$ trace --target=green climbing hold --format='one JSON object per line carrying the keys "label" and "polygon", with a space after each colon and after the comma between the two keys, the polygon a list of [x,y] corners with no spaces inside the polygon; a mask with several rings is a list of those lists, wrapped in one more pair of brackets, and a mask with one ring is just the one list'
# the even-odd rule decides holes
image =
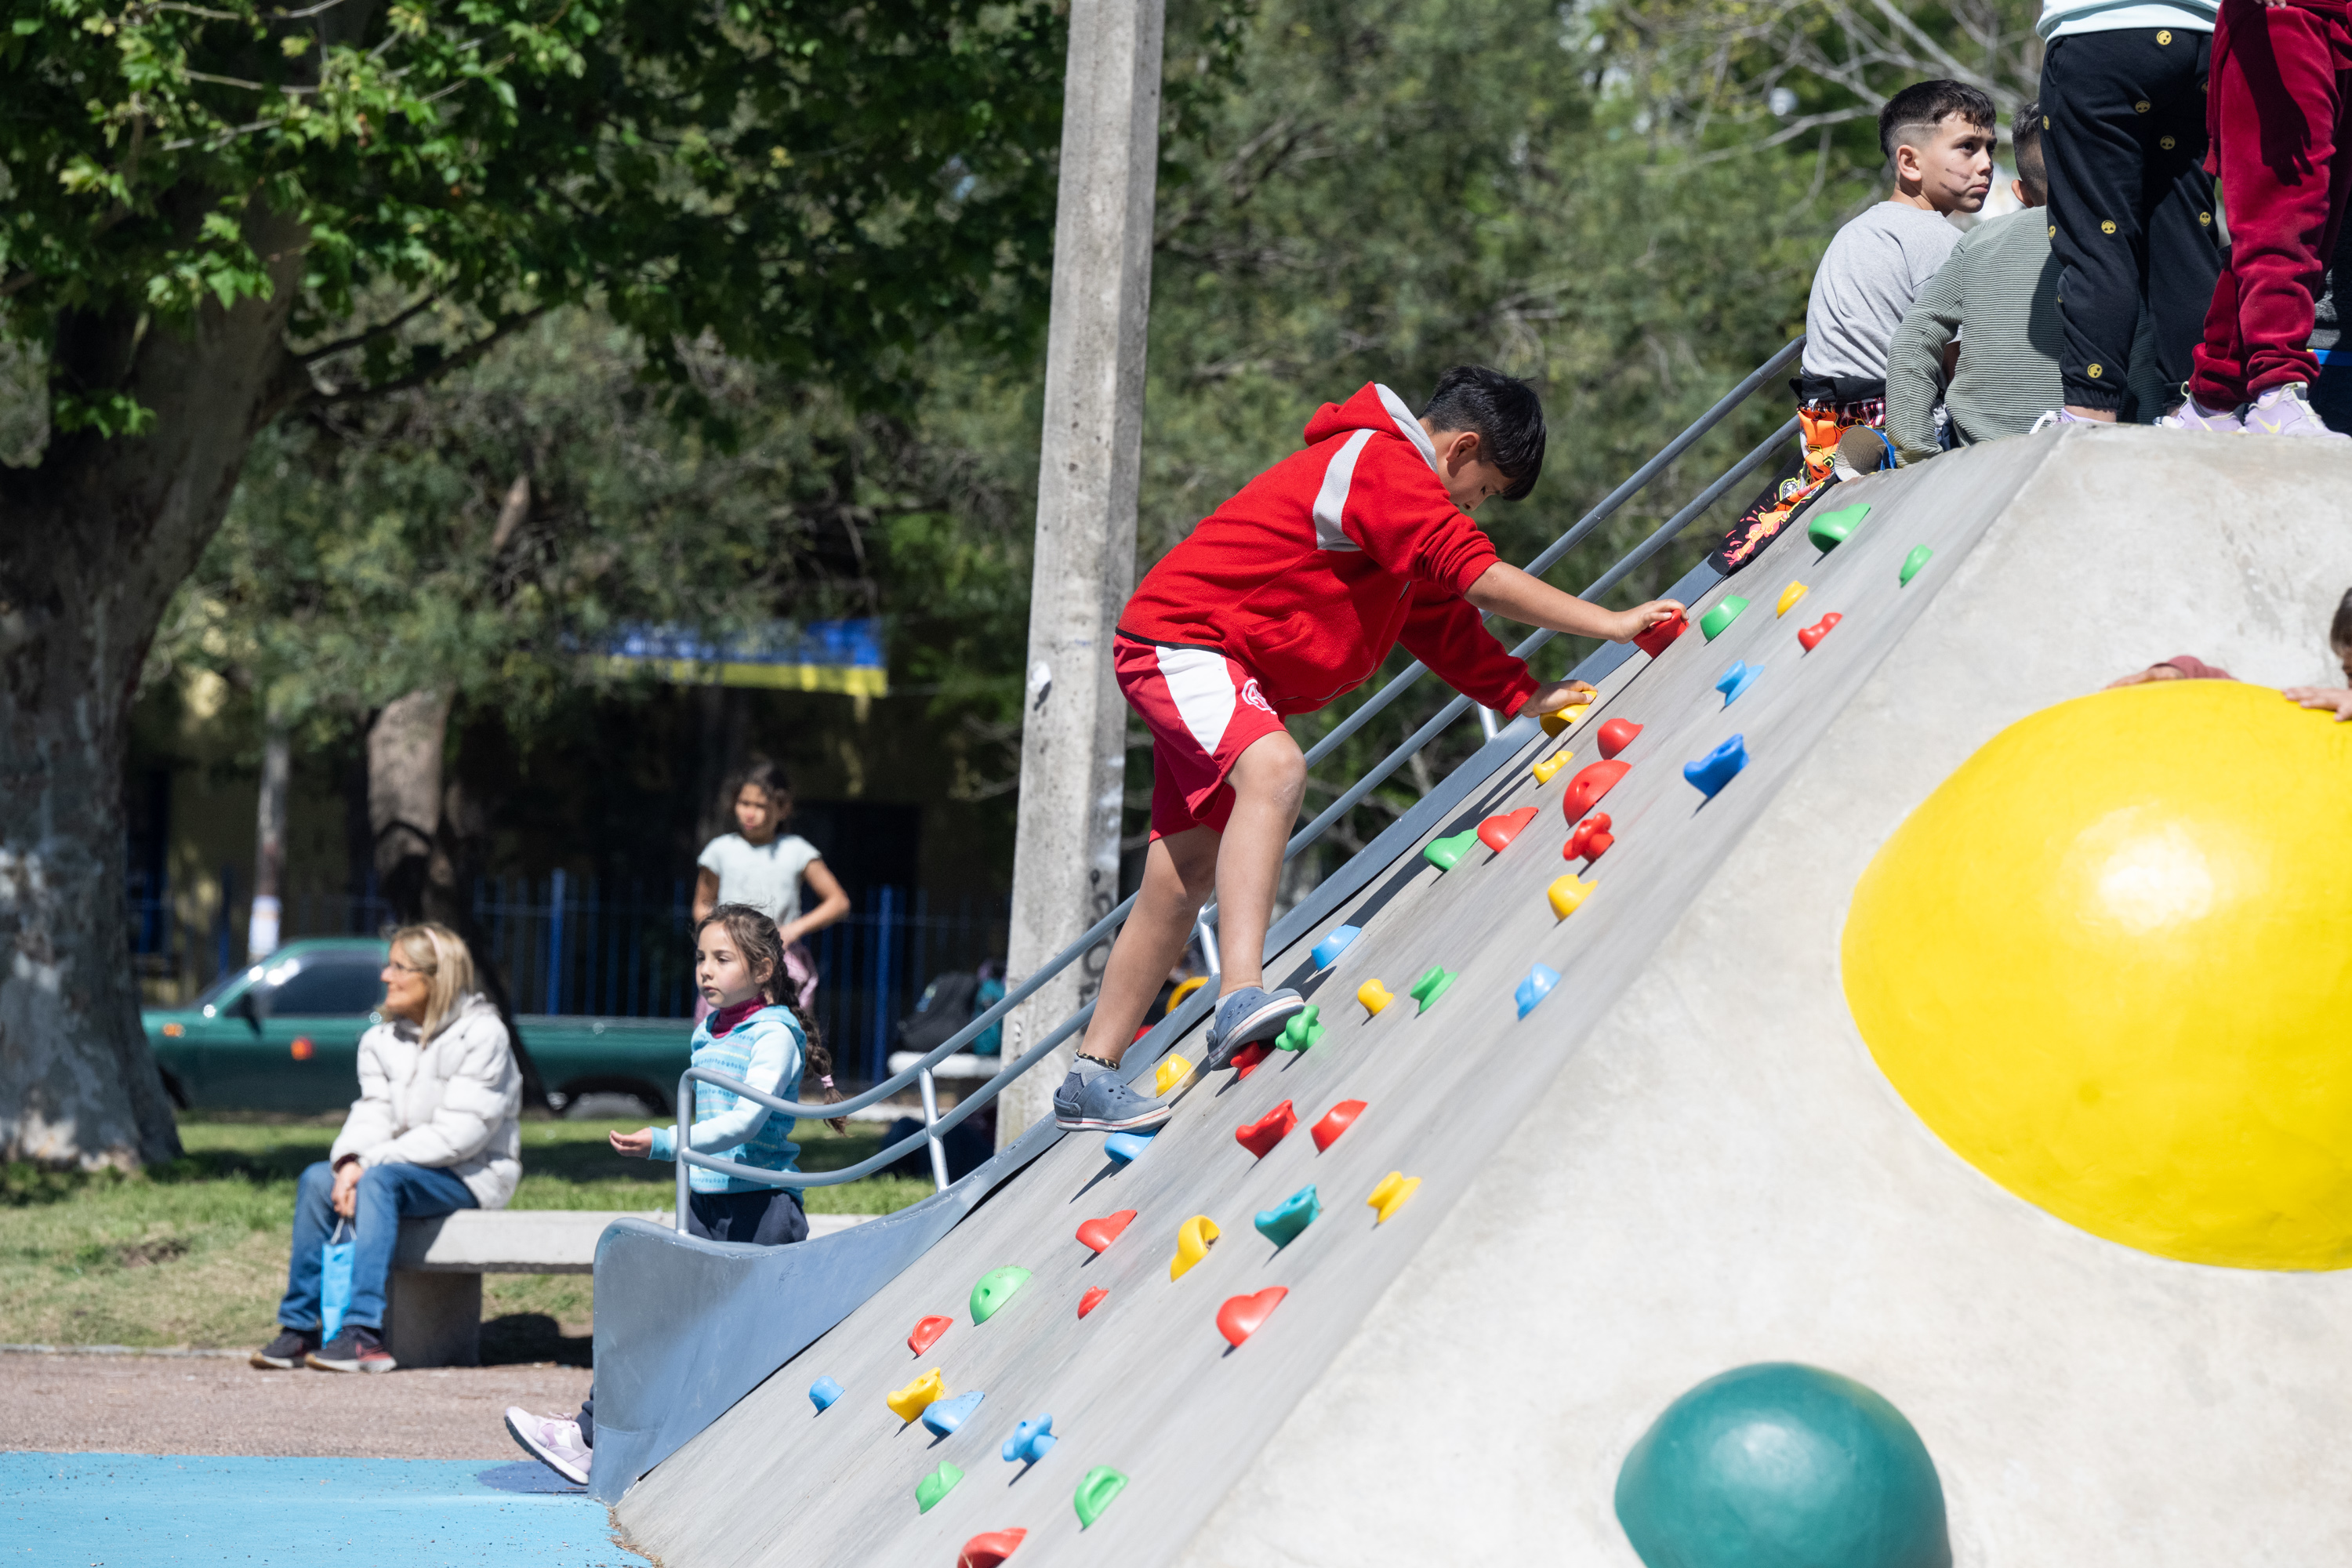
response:
{"label": "green climbing hold", "polygon": [[1818,515],[1811,520],[1808,528],[1808,538],[1819,549],[1827,552],[1844,542],[1869,514],[1871,508],[1867,503],[1858,503],[1845,508]]}
{"label": "green climbing hold", "polygon": [[990,1271],[978,1281],[971,1293],[970,1308],[974,1324],[983,1323],[1004,1306],[1007,1301],[1031,1276],[1030,1271],[1017,1266],[1007,1266]]}
{"label": "green climbing hold", "polygon": [[1419,1012],[1424,1012],[1441,997],[1458,976],[1458,972],[1446,972],[1441,967],[1433,967],[1411,987],[1409,993],[1419,1004]]}
{"label": "green climbing hold", "polygon": [[1091,1526],[1128,1483],[1129,1478],[1108,1466],[1098,1466],[1089,1470],[1076,1489],[1074,1503],[1082,1529]]}
{"label": "green climbing hold", "polygon": [[1934,552],[1928,546],[1921,545],[1916,547],[1907,554],[1899,573],[1899,584],[1906,586],[1931,559]]}
{"label": "green climbing hold", "polygon": [[1805,1564],[1807,1568],[1950,1568],[1952,1559],[1939,1478],[1918,1433],[1889,1402],[1870,1388],[1839,1374],[1796,1363],[1763,1363],[1737,1369],[1700,1384],[1672,1403],[1634,1446],[1621,1468],[1614,1499],[1617,1516],[1636,1552],[1649,1568],[1750,1568],[1759,1563]]}
{"label": "green climbing hold", "polygon": [[1706,639],[1711,641],[1717,637],[1744,612],[1749,603],[1746,598],[1734,595],[1727,597],[1705,614],[1700,622],[1702,631]]}
{"label": "green climbing hold", "polygon": [[1303,1051],[1318,1043],[1326,1029],[1319,1023],[1319,1005],[1310,1005],[1286,1022],[1276,1043],[1278,1049],[1296,1052]]}
{"label": "green climbing hold", "polygon": [[924,1477],[918,1484],[916,1494],[919,1512],[926,1513],[940,1500],[963,1479],[963,1471],[943,1460],[935,1471]]}
{"label": "green climbing hold", "polygon": [[1423,851],[1424,858],[1443,871],[1450,870],[1471,847],[1478,842],[1475,827],[1449,838],[1440,838],[1426,846]]}

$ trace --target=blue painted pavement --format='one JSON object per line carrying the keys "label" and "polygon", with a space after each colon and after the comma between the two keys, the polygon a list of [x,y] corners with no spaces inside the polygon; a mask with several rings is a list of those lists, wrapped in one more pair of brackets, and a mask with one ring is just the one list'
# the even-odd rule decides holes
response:
{"label": "blue painted pavement", "polygon": [[540,1464],[467,1461],[19,1453],[0,1453],[0,1568],[175,1568],[179,1565],[301,1568],[324,1563],[351,1568],[643,1568],[645,1560],[612,1542],[606,1510]]}

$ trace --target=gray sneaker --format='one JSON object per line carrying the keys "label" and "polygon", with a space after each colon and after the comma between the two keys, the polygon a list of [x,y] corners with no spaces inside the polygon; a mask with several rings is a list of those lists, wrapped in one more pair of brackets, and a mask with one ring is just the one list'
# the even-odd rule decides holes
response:
{"label": "gray sneaker", "polygon": [[1074,1068],[1055,1093],[1053,1101],[1057,1127],[1065,1131],[1118,1132],[1155,1126],[1168,1120],[1173,1106],[1139,1095],[1123,1081],[1116,1069],[1101,1071],[1085,1079]]}
{"label": "gray sneaker", "polygon": [[1207,1038],[1207,1052],[1197,1071],[1203,1074],[1224,1068],[1244,1045],[1277,1037],[1287,1019],[1304,1010],[1306,1004],[1298,992],[1287,988],[1270,993],[1259,987],[1247,987],[1220,1000]]}

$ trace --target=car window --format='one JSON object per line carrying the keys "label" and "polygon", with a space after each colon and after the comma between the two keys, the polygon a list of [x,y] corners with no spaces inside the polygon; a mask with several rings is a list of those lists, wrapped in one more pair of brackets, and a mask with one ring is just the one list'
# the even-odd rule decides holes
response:
{"label": "car window", "polygon": [[379,965],[363,959],[318,958],[302,963],[297,973],[278,983],[270,991],[268,1005],[271,1014],[289,1016],[358,1016],[373,1012],[384,996]]}

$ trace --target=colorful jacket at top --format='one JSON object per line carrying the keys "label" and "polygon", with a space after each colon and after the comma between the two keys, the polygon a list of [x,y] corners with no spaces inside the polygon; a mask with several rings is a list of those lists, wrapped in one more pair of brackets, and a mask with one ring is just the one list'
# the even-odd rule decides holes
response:
{"label": "colorful jacket at top", "polygon": [[1251,671],[1275,711],[1285,715],[1316,710],[1367,679],[1398,641],[1443,679],[1485,706],[1513,713],[1538,685],[1522,661],[1508,655],[1463,595],[1498,557],[1487,537],[1451,500],[1436,470],[1434,447],[1408,406],[1390,388],[1370,383],[1342,405],[1325,405],[1305,427],[1306,448],[1276,464],[1204,520],[1149,572],[1121,614],[1120,633],[1143,643],[1216,647]]}
{"label": "colorful jacket at top", "polygon": [[[731,1008],[710,1015],[695,1029],[691,1065],[721,1072],[784,1100],[799,1100],[805,1044],[800,1026],[785,1006],[765,1004],[742,1016]],[[790,1137],[796,1122],[714,1084],[697,1081],[691,1146],[698,1152],[721,1156],[739,1163],[778,1172],[794,1171],[798,1146]],[[771,1191],[769,1186],[696,1166],[688,1172],[691,1191],[714,1194]],[[675,1129],[656,1128],[649,1158],[676,1159]]]}

